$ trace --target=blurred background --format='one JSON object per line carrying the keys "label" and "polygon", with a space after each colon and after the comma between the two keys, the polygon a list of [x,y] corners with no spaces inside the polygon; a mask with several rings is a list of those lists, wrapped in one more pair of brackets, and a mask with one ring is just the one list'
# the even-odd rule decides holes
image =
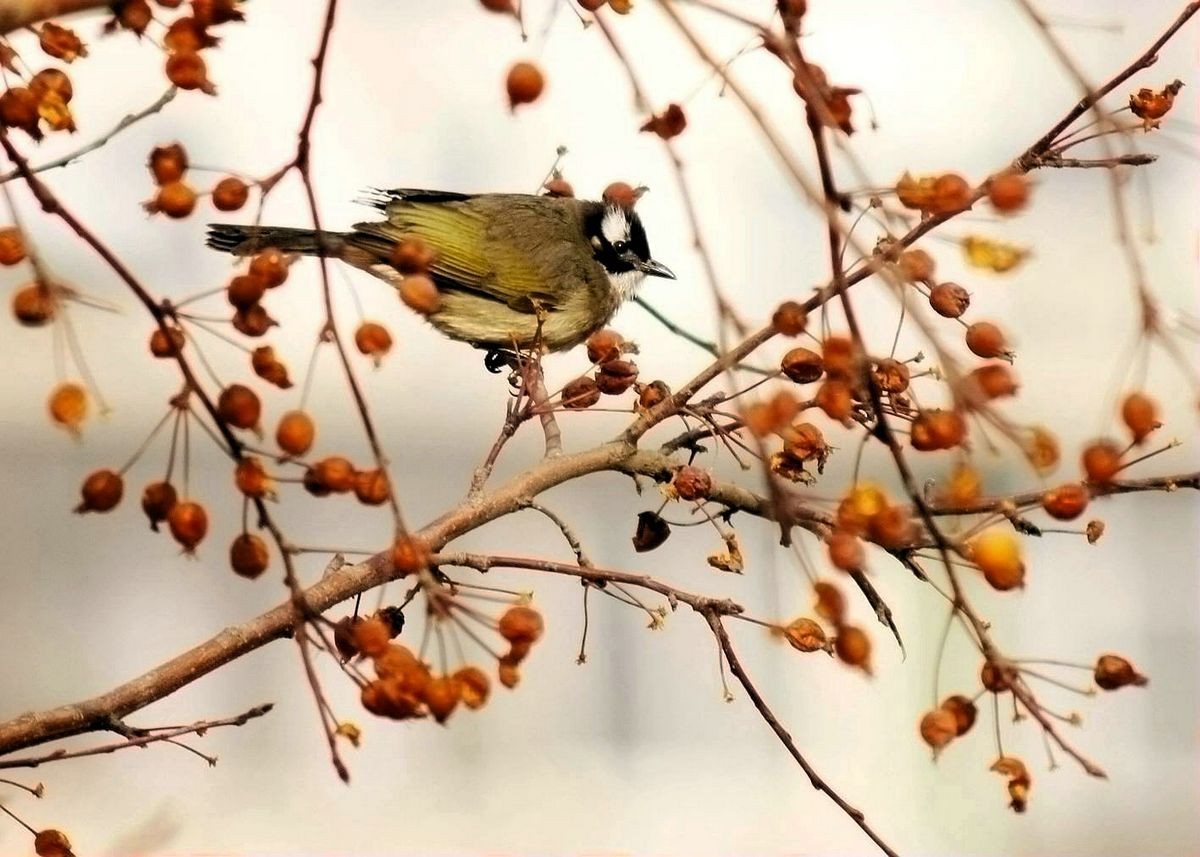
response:
{"label": "blurred background", "polygon": [[[193,721],[276,702],[270,717],[194,742],[221,760],[215,768],[171,745],[48,766],[23,777],[47,784],[43,801],[0,787],[0,798],[35,826],[66,828],[82,854],[570,854],[751,855],[875,853],[859,830],[803,778],[739,690],[725,704],[710,631],[684,610],[652,633],[642,613],[593,595],[587,664],[575,665],[582,619],[578,584],[495,572],[489,583],[534,589],[548,627],[515,692],[498,691],[482,713],[459,712],[446,727],[372,719],[332,664],[322,670],[336,712],[363,726],[363,747],[346,751],[353,778],[348,788],[333,775],[295,646],[278,641],[128,719],[137,726]],[[1127,497],[1093,504],[1109,531],[1095,547],[1066,534],[1027,541],[1028,587],[1017,595],[970,588],[1006,653],[1088,662],[1103,650],[1125,653],[1152,679],[1149,687],[1088,699],[1040,686],[1046,705],[1083,714],[1083,729],[1062,728],[1110,777],[1092,780],[1067,759],[1050,774],[1039,731],[1000,712],[1005,750],[1026,760],[1034,781],[1027,814],[1010,812],[1003,778],[986,770],[996,755],[989,705],[974,730],[932,764],[915,724],[929,703],[944,603],[885,556],[872,556],[872,578],[896,614],[907,658],[856,597],[850,614],[875,640],[873,680],[820,656],[799,656],[748,624],[731,629],[750,672],[815,767],[903,854],[1190,855],[1199,852],[1197,499],[1190,492]],[[0,719],[96,695],[283,598],[276,570],[253,584],[227,571],[226,548],[241,518],[227,460],[195,435],[191,492],[208,505],[213,525],[195,560],[146,527],[136,499],[166,459],[161,444],[129,474],[124,505],[110,515],[72,516],[82,475],[126,460],[179,387],[175,369],[145,354],[151,324],[106,267],[10,184],[36,246],[60,279],[122,308],[119,315],[75,309],[70,315],[111,411],[75,442],[49,424],[43,402],[57,379],[50,334],[0,318]],[[619,179],[651,187],[639,206],[655,253],[680,279],[647,283],[642,296],[686,328],[712,337],[715,314],[669,162],[658,139],[641,133],[626,75],[595,28],[584,29],[565,3],[528,0],[526,44],[509,18],[484,13],[475,0],[429,3],[352,0],[338,14],[313,141],[313,170],[325,223],[341,227],[371,215],[352,201],[367,186],[535,192],[563,145],[565,176],[584,197]],[[812,1],[806,51],[836,83],[865,89],[875,114],[858,98],[852,147],[881,187],[903,172],[958,171],[976,182],[1011,161],[1080,97],[1015,3]],[[51,186],[158,294],[176,298],[226,282],[231,260],[202,248],[205,221],[253,218],[200,209],[182,223],[147,217],[138,205],[154,192],[143,162],[152,146],[180,139],[196,163],[263,177],[292,155],[325,4],[316,0],[256,0],[209,60],[219,99],[188,93],[72,166],[46,175]],[[1031,261],[1003,278],[968,268],[952,241],[926,239],[941,273],[973,291],[972,317],[1000,319],[1015,338],[1022,392],[1005,413],[1057,431],[1065,454],[1057,479],[1075,478],[1080,443],[1118,428],[1113,415],[1138,320],[1101,171],[1039,172],[1032,207],[1000,223],[985,208],[944,228],[951,239],[978,232],[1033,247]],[[608,16],[656,106],[683,102],[690,126],[678,142],[721,282],[748,319],[764,319],[781,299],[803,297],[828,277],[820,215],[800,199],[747,118],[649,0],[627,17]],[[355,361],[383,435],[407,520],[422,524],[459,501],[500,426],[507,390],[471,350],[436,336],[377,281],[335,273],[339,317],[349,333],[363,310],[392,329],[398,345],[379,370]],[[639,557],[629,544],[637,512],[658,505],[625,478],[605,473],[550,492],[544,500],[572,522],[598,565],[649,571],[686,588],[731,596],[768,619],[810,612],[810,588],[771,528],[735,518],[748,560],[744,577],[725,576],[704,564],[717,539],[706,527],[679,531],[662,550]],[[1116,108],[1135,87],[1188,83],[1162,131],[1135,142],[1161,158],[1126,184],[1153,290],[1171,310],[1196,312],[1196,21],[1148,69],[1111,96]],[[95,16],[73,20],[93,54],[72,69],[79,135],[47,140],[34,163],[73,150],[162,93],[161,53],[123,33],[103,39]],[[1140,54],[1184,6],[1176,0],[1042,0],[1040,7],[1091,80],[1102,80]],[[302,543],[374,550],[390,541],[389,516],[343,497],[317,501],[291,486],[277,510],[284,529]],[[268,338],[300,379],[321,319],[317,267],[305,261],[266,303],[283,325]],[[334,355],[321,355],[310,405],[320,418],[317,454],[341,453],[364,465],[370,455]],[[1137,469],[1139,476],[1196,469],[1194,390],[1155,350],[1146,382],[1182,447]],[[641,346],[641,375],[677,385],[707,363],[705,355],[629,305],[615,326]],[[778,62],[759,50],[732,65],[809,167],[803,110]],[[570,558],[554,528],[529,512],[488,526],[455,546]],[[511,115],[502,88],[510,63],[533,58],[549,80],[543,100]],[[976,446],[989,493],[1038,486],[1011,453]],[[880,286],[855,289],[872,344],[890,344],[898,306]],[[974,692],[979,657],[956,630],[942,666],[941,692]],[[722,58],[748,47],[747,31],[680,3],[688,19]],[[619,414],[583,413],[562,420],[569,451],[607,439],[627,420]],[[265,222],[305,226],[308,211],[293,177],[267,199]],[[835,498],[848,484],[854,440],[830,432],[838,450],[814,495]],[[531,425],[505,450],[495,481],[538,460],[542,438]],[[205,350],[222,378],[245,380],[245,356],[211,339]],[[578,351],[547,361],[552,388],[586,368]],[[261,386],[268,427],[299,395]],[[0,853],[29,853],[27,833],[2,823]],[[862,467],[894,486],[883,450],[870,448]],[[944,478],[953,461],[940,454],[920,459],[922,478]],[[907,324],[897,354],[910,357],[923,343]],[[729,3],[765,19],[769,1]],[[311,555],[301,567],[314,580],[328,557]],[[9,290],[29,277],[16,269],[1,274]],[[37,47],[24,35],[15,41],[36,65]],[[823,553],[808,538],[804,550],[825,571]],[[938,328],[965,354],[951,323]]]}

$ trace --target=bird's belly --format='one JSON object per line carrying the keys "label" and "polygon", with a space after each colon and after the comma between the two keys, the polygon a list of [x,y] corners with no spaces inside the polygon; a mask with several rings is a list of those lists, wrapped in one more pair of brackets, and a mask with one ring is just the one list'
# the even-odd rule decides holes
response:
{"label": "bird's belly", "polygon": [[[465,293],[445,291],[442,296],[442,307],[428,318],[432,325],[450,338],[485,347],[508,347],[531,348],[539,343],[538,316],[516,311],[493,300]],[[594,308],[584,301],[574,301],[545,313],[541,323],[540,346],[551,351],[566,350],[582,342],[611,318],[617,306],[606,305]]]}

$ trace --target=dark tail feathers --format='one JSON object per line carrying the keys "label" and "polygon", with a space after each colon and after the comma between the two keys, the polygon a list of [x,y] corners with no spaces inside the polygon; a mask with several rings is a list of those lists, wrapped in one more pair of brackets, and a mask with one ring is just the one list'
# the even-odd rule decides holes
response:
{"label": "dark tail feathers", "polygon": [[321,251],[323,243],[325,254],[334,255],[341,248],[342,236],[334,232],[317,232],[311,229],[283,227],[261,227],[226,224],[209,224],[208,246],[219,251],[242,255],[250,255],[264,248],[275,248],[286,252],[315,255]]}

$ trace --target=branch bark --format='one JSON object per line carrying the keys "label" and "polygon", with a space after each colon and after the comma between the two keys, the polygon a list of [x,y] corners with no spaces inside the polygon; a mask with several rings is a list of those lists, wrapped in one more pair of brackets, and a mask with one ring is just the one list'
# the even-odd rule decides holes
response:
{"label": "branch bark", "polygon": [[47,19],[94,9],[103,9],[111,6],[111,0],[12,0],[0,5],[0,36]]}

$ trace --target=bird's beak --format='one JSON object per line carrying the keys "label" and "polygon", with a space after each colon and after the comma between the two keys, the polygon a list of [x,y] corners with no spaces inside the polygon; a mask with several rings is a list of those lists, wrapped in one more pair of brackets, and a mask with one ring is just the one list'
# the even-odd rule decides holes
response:
{"label": "bird's beak", "polygon": [[648,276],[654,276],[673,280],[677,277],[668,267],[654,260],[649,260],[640,264],[640,268],[641,272]]}

